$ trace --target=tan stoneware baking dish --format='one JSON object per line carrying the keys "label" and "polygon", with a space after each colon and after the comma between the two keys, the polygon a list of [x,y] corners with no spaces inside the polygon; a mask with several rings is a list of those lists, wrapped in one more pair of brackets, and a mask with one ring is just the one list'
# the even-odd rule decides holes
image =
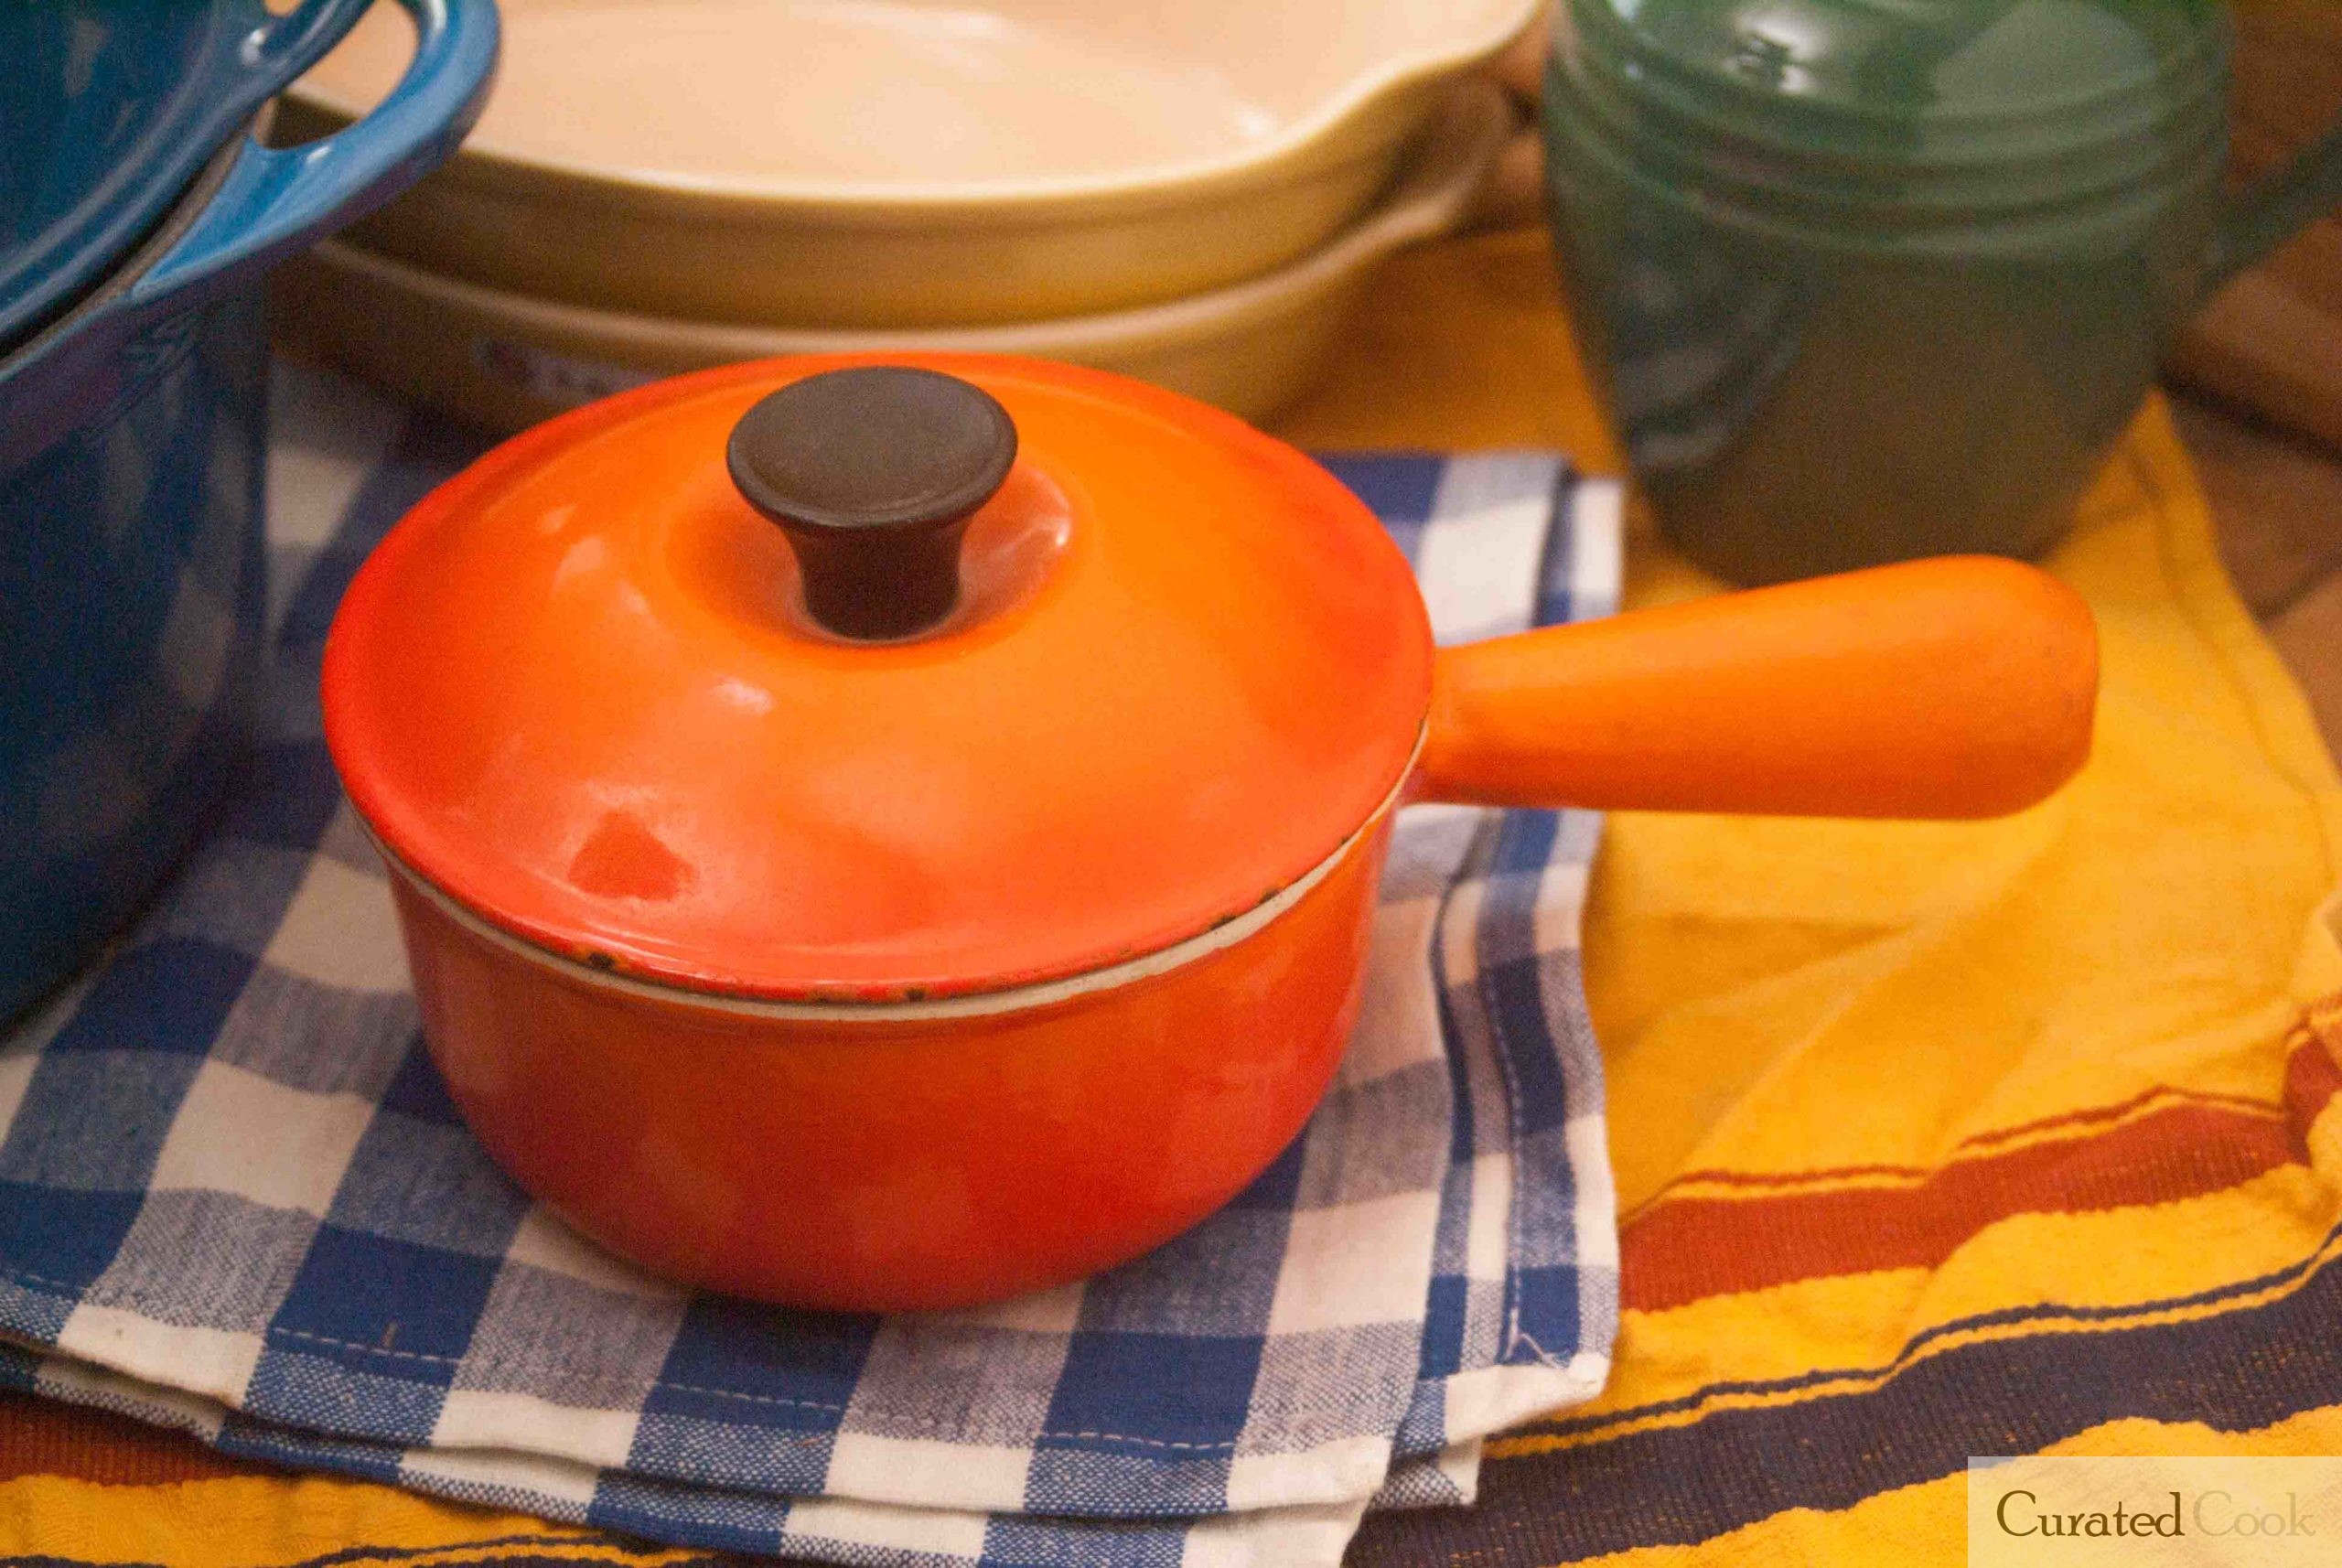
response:
{"label": "tan stoneware baking dish", "polygon": [[[1456,75],[1497,53],[1531,21],[1536,0],[1153,0],[1142,5],[1055,0],[668,0],[649,9],[593,0],[504,0],[507,47],[500,79],[481,124],[457,159],[359,234],[367,249],[446,275],[554,300],[671,317],[828,328],[977,324],[1103,311],[1197,293],[1274,269],[1319,245],[1371,204]],[[288,97],[288,130],[322,131],[362,111],[391,81],[404,45],[394,20],[373,14]]]}
{"label": "tan stoneware baking dish", "polygon": [[1193,296],[1104,313],[969,328],[824,330],[704,322],[567,305],[456,279],[347,244],[328,244],[279,276],[281,317],[327,359],[392,392],[500,433],[514,432],[570,408],[674,372],[781,355],[936,350],[1047,358],[1113,371],[1202,399],[1251,419],[1264,418],[1298,397],[1319,373],[1378,263],[1401,247],[1450,231],[1466,220],[1514,118],[1496,87],[1470,80],[1452,86],[1447,104],[1414,147],[1396,186],[1360,220],[1318,250],[1272,273]]}

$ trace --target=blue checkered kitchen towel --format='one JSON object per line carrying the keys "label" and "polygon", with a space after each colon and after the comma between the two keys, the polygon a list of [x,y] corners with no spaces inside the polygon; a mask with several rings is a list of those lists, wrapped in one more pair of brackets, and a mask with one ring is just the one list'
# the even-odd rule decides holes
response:
{"label": "blue checkered kitchen towel", "polygon": [[[1468,1502],[1484,1434],[1599,1389],[1616,1325],[1616,1221],[1575,940],[1596,817],[1417,807],[1402,816],[1382,892],[1364,1015],[1334,1090],[1298,1143],[1230,1208],[1157,1252],[1095,1280],[979,1312],[886,1317],[794,1313],[680,1292],[596,1251],[508,1184],[457,1121],[422,1047],[382,875],[338,789],[319,739],[317,658],[342,586],[386,527],[481,446],[315,370],[280,368],[270,480],[279,647],[263,744],[216,833],[122,947],[0,1048],[0,1380],[189,1430],[222,1449],[691,1543],[873,1564],[1336,1563],[1364,1508]],[[1547,455],[1337,459],[1413,559],[1441,637],[1459,639],[1611,608],[1618,579],[1618,496]]]}

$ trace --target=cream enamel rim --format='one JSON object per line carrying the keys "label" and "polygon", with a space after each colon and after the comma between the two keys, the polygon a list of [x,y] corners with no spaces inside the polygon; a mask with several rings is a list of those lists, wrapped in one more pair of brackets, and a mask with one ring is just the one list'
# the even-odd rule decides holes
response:
{"label": "cream enamel rim", "polygon": [[421,301],[493,320],[499,329],[594,340],[597,354],[620,355],[630,350],[714,363],[801,353],[937,350],[1070,357],[1112,346],[1197,336],[1325,291],[1406,245],[1449,231],[1461,222],[1516,119],[1500,88],[1476,81],[1458,84],[1429,124],[1420,150],[1387,196],[1351,227],[1286,267],[1194,295],[1105,312],[974,327],[932,328],[804,328],[697,321],[551,301],[435,273],[332,239],[312,247],[316,263]]}
{"label": "cream enamel rim", "polygon": [[1402,803],[1427,739],[1428,723],[1422,725],[1398,781],[1375,809],[1333,852],[1271,897],[1201,933],[1140,957],[1057,980],[964,995],[914,1002],[816,1003],[748,997],[653,981],[589,965],[542,947],[493,924],[434,884],[386,844],[360,812],[358,820],[387,866],[462,929],[511,954],[595,989],[668,1004],[707,1008],[742,1016],[805,1022],[910,1023],[987,1016],[1042,1008],[1164,974],[1240,942],[1273,922],[1328,876]]}
{"label": "cream enamel rim", "polygon": [[[547,178],[668,201],[755,208],[961,209],[978,210],[1023,203],[1140,200],[1252,177],[1299,156],[1385,97],[1444,76],[1458,74],[1498,55],[1531,25],[1542,0],[1512,0],[1491,29],[1439,52],[1392,59],[1351,78],[1312,110],[1288,121],[1283,134],[1229,157],[1144,166],[1108,175],[1026,182],[1004,181],[917,187],[843,184],[797,188],[778,185],[663,177],[511,150],[475,134],[458,149],[452,165],[467,173],[528,180]],[[285,95],[328,115],[353,121],[359,113],[345,99],[298,80]]]}

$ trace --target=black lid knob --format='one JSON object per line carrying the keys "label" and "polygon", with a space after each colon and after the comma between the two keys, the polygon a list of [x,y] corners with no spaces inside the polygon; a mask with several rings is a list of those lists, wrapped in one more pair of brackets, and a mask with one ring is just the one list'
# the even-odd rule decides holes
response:
{"label": "black lid knob", "polygon": [[822,372],[790,384],[759,401],[736,424],[726,447],[733,481],[751,505],[782,527],[799,560],[809,613],[826,629],[850,639],[878,639],[909,637],[945,619],[958,600],[960,548],[969,518],[1000,488],[1016,456],[1016,431],[1004,408],[983,390],[952,376],[908,366],[864,366]]}

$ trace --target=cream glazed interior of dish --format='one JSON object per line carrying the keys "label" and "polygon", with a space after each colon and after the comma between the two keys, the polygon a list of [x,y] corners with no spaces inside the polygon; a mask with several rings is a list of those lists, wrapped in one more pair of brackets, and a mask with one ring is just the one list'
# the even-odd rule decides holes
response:
{"label": "cream glazed interior of dish", "polygon": [[[474,152],[686,188],[827,196],[1038,190],[1239,165],[1303,141],[1391,81],[1494,48],[1528,19],[1528,0],[501,0],[506,45],[496,91],[468,145]],[[350,113],[385,93],[412,51],[403,9],[378,5],[301,87],[303,96]]]}

